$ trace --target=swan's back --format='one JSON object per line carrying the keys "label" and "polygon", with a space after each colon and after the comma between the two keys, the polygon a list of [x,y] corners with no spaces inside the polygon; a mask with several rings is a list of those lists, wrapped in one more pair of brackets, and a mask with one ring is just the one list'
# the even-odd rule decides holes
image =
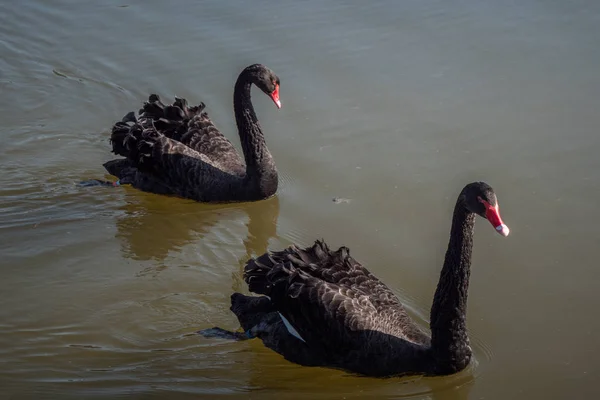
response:
{"label": "swan's back", "polygon": [[176,98],[172,105],[163,104],[158,95],[152,94],[139,111],[139,122],[145,128],[153,127],[160,133],[171,139],[175,140],[204,155],[225,172],[240,176],[244,175],[246,170],[245,163],[232,144],[216,127],[205,111],[205,104],[201,103],[196,106],[189,106],[187,100],[183,98]]}
{"label": "swan's back", "polygon": [[[119,177],[121,184],[131,184],[136,188],[162,194],[171,194],[204,202],[216,202],[250,200],[258,199],[252,186],[244,185],[244,176],[226,170],[226,162],[232,158],[214,160],[177,140],[170,138],[157,130],[150,118],[136,118],[133,113],[129,113],[113,127],[111,141],[114,153],[125,156],[126,160],[114,160],[103,164],[109,173]],[[172,136],[177,134],[177,129],[169,132]]]}
{"label": "swan's back", "polygon": [[[245,268],[244,276],[251,292],[269,296],[275,304],[287,304],[289,299],[301,296],[306,300],[294,305],[294,310],[314,309],[318,311],[325,311],[338,322],[340,331],[373,330],[400,337],[412,342],[421,343],[428,343],[428,338],[412,321],[396,296],[390,289],[351,256],[347,247],[342,247],[332,252],[324,241],[316,241],[312,247],[301,249],[293,245],[282,251],[264,254],[256,259],[249,261]],[[295,316],[299,324],[303,324],[302,319]]]}

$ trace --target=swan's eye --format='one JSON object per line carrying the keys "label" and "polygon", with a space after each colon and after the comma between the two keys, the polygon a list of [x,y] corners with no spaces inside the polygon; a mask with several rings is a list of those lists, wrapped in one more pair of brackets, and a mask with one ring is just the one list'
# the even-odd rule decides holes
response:
{"label": "swan's eye", "polygon": [[477,198],[478,202],[482,203],[486,208],[492,207],[490,203],[482,198],[481,196],[477,196]]}

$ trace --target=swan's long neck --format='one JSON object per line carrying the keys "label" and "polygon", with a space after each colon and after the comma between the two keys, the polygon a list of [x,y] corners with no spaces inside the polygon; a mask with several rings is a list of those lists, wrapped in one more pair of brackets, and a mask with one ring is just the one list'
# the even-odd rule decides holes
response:
{"label": "swan's long neck", "polygon": [[473,232],[475,215],[467,210],[460,199],[455,206],[449,243],[431,311],[430,325],[432,333],[432,349],[436,367],[442,369],[439,373],[450,373],[458,371],[467,366],[470,361],[472,353],[469,342],[466,325],[466,315],[468,290],[473,240]]}
{"label": "swan's long neck", "polygon": [[277,173],[273,159],[266,145],[263,133],[254,110],[251,100],[251,82],[246,74],[242,73],[237,80],[234,91],[234,111],[239,134],[246,164],[246,179],[250,181],[260,193],[260,197],[266,197],[274,194],[277,188]]}

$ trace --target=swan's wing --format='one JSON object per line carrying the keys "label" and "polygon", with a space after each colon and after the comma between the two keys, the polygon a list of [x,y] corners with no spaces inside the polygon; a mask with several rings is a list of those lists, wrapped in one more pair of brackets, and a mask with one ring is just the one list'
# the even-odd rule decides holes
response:
{"label": "swan's wing", "polygon": [[174,194],[170,188],[159,179],[150,174],[141,171],[133,165],[129,159],[116,159],[108,161],[104,164],[105,169],[112,175],[117,176],[121,184],[129,184],[141,190],[158,194],[170,195]]}
{"label": "swan's wing", "polygon": [[355,346],[361,331],[365,331],[371,327],[378,314],[377,308],[366,295],[357,293],[351,289],[321,280],[295,268],[291,262],[278,264],[269,274],[269,278],[272,288],[270,297],[272,302],[287,322],[308,345],[329,349]]}
{"label": "swan's wing", "polygon": [[[414,325],[402,308],[388,306],[384,308],[373,302],[369,296],[349,288],[321,280],[295,268],[291,262],[276,265],[269,275],[272,286],[270,300],[280,314],[288,332],[306,343],[307,350],[316,356],[330,362],[339,362],[343,365],[349,362],[355,362],[357,358],[372,359],[383,355],[382,349],[389,349],[393,342],[398,346],[410,346],[427,342],[421,338],[423,334]],[[288,334],[279,330],[279,340],[288,342],[292,340]],[[415,341],[414,333],[420,336]],[[277,346],[282,350],[288,346]]]}
{"label": "swan's wing", "polygon": [[149,124],[153,125],[157,131],[167,137],[178,141],[204,155],[215,163],[219,164],[222,170],[238,175],[243,175],[245,171],[245,163],[232,144],[217,128],[204,110],[206,104],[202,103],[196,106],[189,106],[186,100],[182,98],[176,98],[172,105],[164,105],[158,96],[153,93],[140,111],[140,122],[144,128],[150,128]]}
{"label": "swan's wing", "polygon": [[397,298],[390,290],[367,270],[349,256],[348,249],[342,248],[335,252],[330,252],[324,242],[318,240],[313,247],[301,250],[293,246],[281,252],[264,255],[246,264],[244,277],[251,291],[269,296],[277,308],[299,333],[319,343],[323,340],[334,346],[339,346],[340,341],[350,345],[358,341],[364,341],[364,337],[358,340],[357,335],[363,335],[367,332],[380,332],[421,344],[428,340],[426,335],[414,324]]}
{"label": "swan's wing", "polygon": [[123,123],[115,124],[111,137],[113,152],[124,156],[142,173],[150,175],[167,187],[176,195],[201,201],[221,201],[230,200],[228,193],[240,179],[220,169],[220,165],[180,142],[165,136],[152,127],[146,129],[139,123]]}
{"label": "swan's wing", "polygon": [[[317,240],[313,246],[301,249],[293,245],[279,252],[267,253],[254,260],[249,261],[246,269],[249,273],[258,265],[269,267],[279,263],[289,261],[293,263],[294,267],[308,274],[326,282],[349,288],[356,292],[368,295],[376,304],[400,306],[400,302],[396,296],[388,287],[357,261],[351,257],[348,247],[341,247],[336,251],[331,251],[324,241]],[[258,268],[254,273],[255,274],[262,269]]]}

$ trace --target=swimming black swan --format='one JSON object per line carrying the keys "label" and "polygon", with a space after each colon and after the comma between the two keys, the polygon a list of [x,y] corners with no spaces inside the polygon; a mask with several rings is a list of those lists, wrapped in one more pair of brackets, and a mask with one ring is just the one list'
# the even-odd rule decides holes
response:
{"label": "swimming black swan", "polygon": [[112,128],[111,140],[113,153],[127,157],[125,159],[113,160],[104,164],[107,171],[119,178],[118,184],[130,184],[139,189],[154,193],[174,195],[204,202],[218,202],[251,201],[265,199],[275,194],[278,184],[278,174],[272,157],[268,149],[251,101],[251,84],[255,85],[272,98],[277,107],[281,107],[279,96],[280,79],[264,65],[257,64],[246,67],[240,74],[234,87],[234,110],[245,161],[238,154],[229,140],[217,129],[204,110],[205,104],[189,107],[185,99],[177,98],[172,105],[164,105],[157,95],[151,95],[139,113],[138,119],[132,111]]}
{"label": "swimming black swan", "polygon": [[208,337],[215,336],[237,339],[260,338],[265,345],[291,361],[302,365],[331,367],[365,375],[383,377],[415,374],[432,375],[446,375],[460,371],[469,364],[472,354],[466,328],[466,311],[475,215],[488,219],[500,234],[507,236],[510,230],[501,220],[495,192],[484,182],[475,182],[464,187],[457,200],[453,216],[450,239],[430,315],[431,338],[414,323],[392,291],[349,255],[349,249],[344,247],[332,252],[323,241],[316,241],[312,247],[302,249],[292,246],[282,251],[265,254],[248,262],[245,268],[244,278],[251,291],[265,296],[255,297],[234,293],[231,298],[231,308],[245,332],[232,332],[219,328],[212,328],[199,332]]}

